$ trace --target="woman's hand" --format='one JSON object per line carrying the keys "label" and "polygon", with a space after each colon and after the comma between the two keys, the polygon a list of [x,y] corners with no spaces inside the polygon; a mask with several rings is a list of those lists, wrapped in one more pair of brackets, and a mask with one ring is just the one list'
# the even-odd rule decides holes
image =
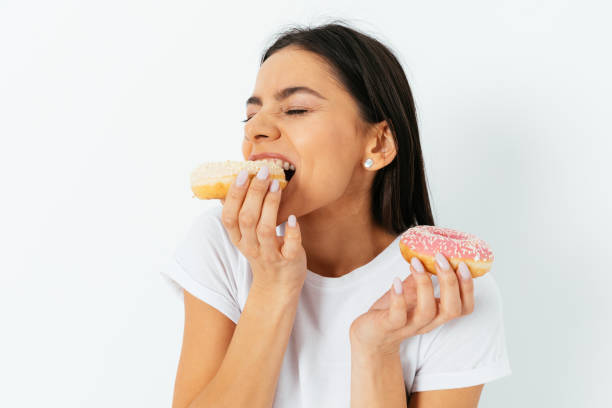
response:
{"label": "woman's hand", "polygon": [[242,186],[237,185],[240,175],[234,180],[225,198],[221,200],[223,204],[222,217],[222,222],[232,242],[249,261],[253,274],[253,285],[269,290],[282,289],[293,290],[301,288],[305,279],[307,266],[305,251],[301,243],[301,234],[298,222],[293,228],[287,223],[284,237],[276,236],[277,217],[281,196],[280,187],[274,192],[268,191],[271,186],[268,167],[263,167],[251,181],[246,173],[242,174],[244,183]]}
{"label": "woman's hand", "polygon": [[[468,267],[463,262],[455,272],[442,254],[438,254],[442,267],[436,262],[437,275],[440,285],[440,298],[435,298],[430,274],[426,272],[418,258],[413,257],[410,265],[411,274],[401,282],[398,277],[389,291],[375,302],[369,311],[356,318],[350,328],[351,343],[355,348],[372,355],[397,353],[401,342],[407,338],[428,332],[454,318],[471,313],[474,307],[473,282]],[[467,272],[467,279],[463,279],[459,271],[464,265]],[[403,292],[398,295],[393,287],[398,283]]]}

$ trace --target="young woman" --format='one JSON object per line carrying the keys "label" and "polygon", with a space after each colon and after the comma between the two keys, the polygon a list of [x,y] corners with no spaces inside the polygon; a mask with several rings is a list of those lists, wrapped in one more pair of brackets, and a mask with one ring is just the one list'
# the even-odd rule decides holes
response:
{"label": "young woman", "polygon": [[500,294],[490,273],[475,280],[452,269],[442,255],[436,277],[425,272],[415,257],[411,266],[401,256],[398,240],[401,232],[415,225],[433,225],[414,102],[404,71],[392,52],[378,41],[341,23],[333,23],[313,28],[293,28],[283,33],[263,55],[253,94],[247,101],[243,159],[278,158],[294,165],[296,169],[286,188],[280,192],[277,181],[271,183],[265,167],[254,179],[239,175],[221,206],[202,212],[177,249],[167,275],[184,294],[185,314],[184,336],[175,384],[173,407],[309,408],[314,407],[476,407],[485,382],[510,374],[503,329]]}

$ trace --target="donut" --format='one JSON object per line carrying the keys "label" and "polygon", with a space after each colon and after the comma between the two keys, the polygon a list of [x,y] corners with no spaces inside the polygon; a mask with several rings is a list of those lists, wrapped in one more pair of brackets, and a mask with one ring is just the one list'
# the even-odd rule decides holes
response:
{"label": "donut", "polygon": [[227,160],[223,162],[207,162],[200,165],[192,171],[190,178],[192,192],[194,193],[194,197],[201,199],[224,199],[232,183],[239,173],[243,168],[247,169],[249,179],[252,179],[263,165],[269,166],[269,179],[279,179],[279,186],[281,190],[285,188],[288,182],[285,176],[285,170],[280,165],[273,161],[269,161],[265,160],[247,161],[235,161]]}
{"label": "donut", "polygon": [[434,260],[435,255],[438,251],[444,255],[455,270],[462,260],[469,268],[472,277],[479,277],[488,272],[494,259],[493,254],[488,244],[474,235],[448,228],[426,225],[420,225],[408,229],[401,234],[399,245],[402,256],[410,263],[411,257],[417,257],[424,266],[427,272],[437,275]]}

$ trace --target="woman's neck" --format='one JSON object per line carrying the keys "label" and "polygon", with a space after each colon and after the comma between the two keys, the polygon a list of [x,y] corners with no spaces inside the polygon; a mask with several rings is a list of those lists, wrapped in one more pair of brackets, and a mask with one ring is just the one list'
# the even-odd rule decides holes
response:
{"label": "woman's neck", "polygon": [[363,265],[367,264],[392,243],[396,236],[371,222],[355,223],[355,217],[314,225],[307,220],[300,220],[300,228],[302,232],[302,243],[307,256],[307,266],[309,270],[322,276],[331,277],[340,277]]}

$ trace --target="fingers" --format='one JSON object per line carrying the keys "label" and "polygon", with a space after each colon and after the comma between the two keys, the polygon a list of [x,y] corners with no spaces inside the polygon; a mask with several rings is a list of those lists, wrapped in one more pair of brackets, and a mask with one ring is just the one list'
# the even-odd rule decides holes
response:
{"label": "fingers", "polygon": [[256,228],[260,219],[263,201],[269,187],[269,170],[267,166],[263,166],[251,181],[243,203],[238,215],[238,223],[242,237],[240,241],[243,248],[248,248],[250,252],[255,252],[259,250],[260,244],[257,235]]}
{"label": "fingers", "polygon": [[407,322],[407,306],[406,301],[403,295],[403,286],[401,280],[395,276],[391,290],[391,300],[388,313],[388,321],[390,329],[398,329],[405,326]]}
{"label": "fingers", "polygon": [[474,287],[471,272],[466,264],[462,261],[459,265],[458,270],[458,276],[460,284],[460,289],[462,305],[462,315],[464,315],[472,313],[474,309]]}
{"label": "fingers", "polygon": [[248,172],[247,170],[241,170],[238,176],[230,186],[225,198],[221,218],[223,224],[226,229],[233,244],[237,246],[241,239],[242,235],[239,226],[238,215],[241,208],[250,183]]}
{"label": "fingers", "polygon": [[[426,333],[451,320],[462,315],[471,313],[474,307],[473,288],[471,273],[464,262],[459,263],[456,271],[443,255],[437,253],[435,265],[440,288],[440,300],[435,297],[431,278],[417,257],[413,257],[409,264],[412,280],[409,282],[407,277],[403,282],[396,278],[390,292],[389,309],[384,323],[401,339]],[[403,292],[408,285],[416,285],[416,302],[408,302]],[[408,304],[417,304],[413,309],[409,310]]]}
{"label": "fingers", "polygon": [[284,257],[288,259],[295,259],[298,255],[302,248],[301,232],[299,224],[295,215],[290,215],[287,221],[284,238],[284,242],[282,247],[281,252]]}
{"label": "fingers", "polygon": [[281,199],[281,191],[279,187],[279,181],[275,179],[270,182],[269,191],[265,196],[261,213],[261,217],[257,226],[257,236],[263,255],[271,257],[278,257],[278,243],[276,235],[277,216],[279,206]]}
{"label": "fingers", "polygon": [[[270,258],[278,249],[279,241],[284,242],[281,252],[286,259],[294,259],[302,249],[301,232],[295,216],[290,215],[285,231],[285,235],[281,241],[276,235],[277,216],[281,198],[281,189],[270,191],[272,184],[268,176],[269,172],[268,168],[264,165],[256,176],[249,180],[248,172],[242,171],[230,187],[223,202],[222,221],[234,245],[241,246],[243,251],[255,255],[261,251]],[[242,177],[244,184],[238,185]]]}
{"label": "fingers", "polygon": [[[443,294],[446,288],[447,297],[441,297],[442,308],[447,314],[447,320],[463,315],[471,313],[474,308],[474,290],[472,277],[468,267],[462,260],[455,271],[450,264],[447,269],[441,271],[437,264],[438,275],[445,272],[452,272],[446,276],[447,280],[442,279],[441,286],[441,291]],[[441,260],[445,260],[444,256],[440,254]],[[457,282],[457,289],[455,289],[455,282]]]}
{"label": "fingers", "polygon": [[[413,278],[412,285],[416,287],[416,301],[412,300],[411,304],[416,304],[413,310],[408,314],[409,318],[408,324],[398,330],[399,337],[403,339],[418,334],[418,329],[426,325],[436,317],[438,307],[433,292],[433,287],[430,276],[425,270],[418,258],[413,257],[409,264],[409,268],[412,273],[408,276]],[[406,277],[405,281],[409,280]]]}
{"label": "fingers", "polygon": [[435,256],[436,260],[435,265],[440,286],[440,310],[439,317],[446,321],[461,315],[462,306],[461,303],[459,284],[456,273],[444,255],[438,252]]}
{"label": "fingers", "polygon": [[[463,303],[460,285],[460,280],[457,273],[452,267],[444,255],[437,253],[435,257],[436,260],[435,265],[438,279],[440,286],[440,296],[439,309],[437,314],[433,320],[419,330],[417,333],[422,334],[434,329],[436,327],[463,314]],[[467,307],[469,307],[470,300],[468,298]],[[466,293],[465,297],[469,297],[469,293]],[[473,305],[473,298],[471,302]]]}
{"label": "fingers", "polygon": [[417,298],[416,307],[412,316],[412,323],[407,331],[412,331],[414,334],[414,330],[422,327],[426,325],[434,319],[438,311],[438,306],[433,292],[433,286],[430,275],[426,273],[424,268],[420,261],[415,256],[411,260],[410,270],[414,277],[417,289]]}

